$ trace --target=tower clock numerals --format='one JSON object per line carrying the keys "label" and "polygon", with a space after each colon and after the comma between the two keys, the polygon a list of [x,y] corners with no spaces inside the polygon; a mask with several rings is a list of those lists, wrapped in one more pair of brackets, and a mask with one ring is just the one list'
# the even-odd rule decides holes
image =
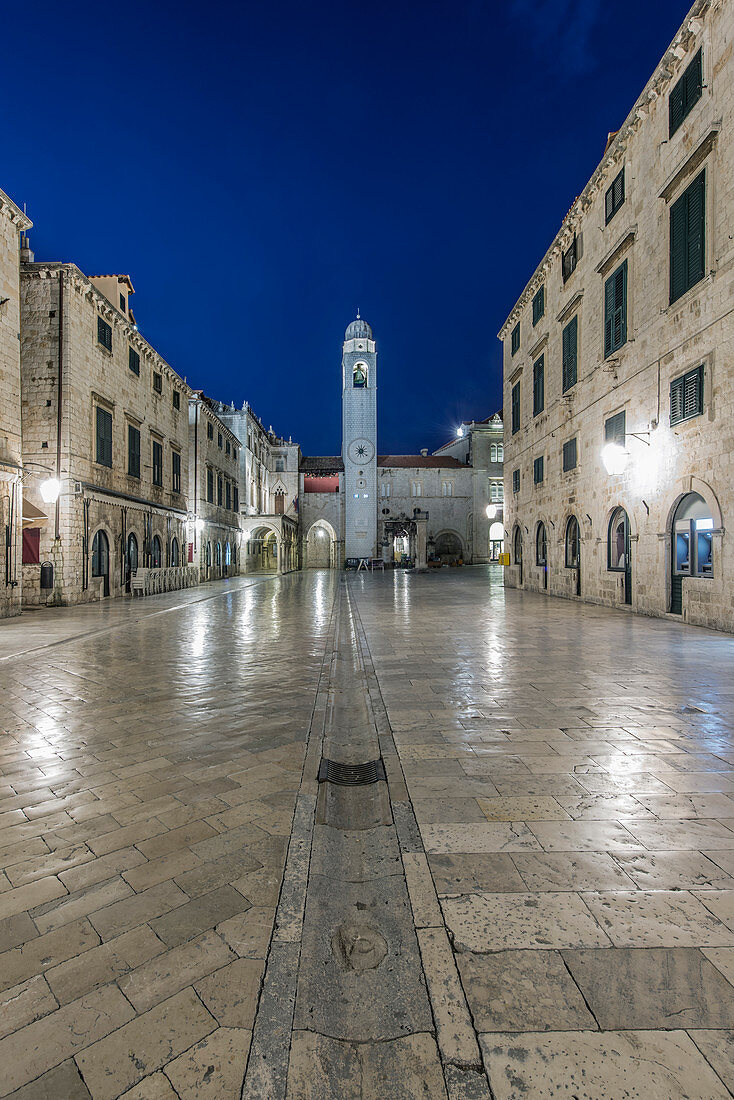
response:
{"label": "tower clock numerals", "polygon": [[349,447],[348,452],[350,460],[355,464],[364,463],[369,463],[372,459],[374,455],[374,446],[371,441],[365,438],[360,438],[352,442]]}

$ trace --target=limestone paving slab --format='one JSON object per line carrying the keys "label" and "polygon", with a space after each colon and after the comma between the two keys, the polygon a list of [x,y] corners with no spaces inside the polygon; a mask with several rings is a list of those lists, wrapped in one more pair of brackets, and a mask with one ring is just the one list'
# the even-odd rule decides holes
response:
{"label": "limestone paving slab", "polygon": [[458,951],[490,952],[514,948],[548,949],[583,945],[593,947],[608,946],[609,939],[600,925],[578,895],[571,893],[547,893],[540,895],[533,893],[483,893],[458,897],[443,897],[441,902],[446,922]]}

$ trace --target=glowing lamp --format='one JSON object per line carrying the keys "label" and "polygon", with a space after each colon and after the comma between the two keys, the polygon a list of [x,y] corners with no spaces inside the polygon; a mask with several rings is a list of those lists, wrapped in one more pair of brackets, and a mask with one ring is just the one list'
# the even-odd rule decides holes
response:
{"label": "glowing lamp", "polygon": [[488,504],[486,508],[486,515],[488,519],[494,519],[497,513],[497,509],[496,505],[492,504]]}
{"label": "glowing lamp", "polygon": [[204,520],[197,517],[194,524],[196,532],[200,533],[204,530],[205,524]]}
{"label": "glowing lamp", "polygon": [[456,429],[456,436],[460,438],[464,436],[464,428],[461,426]]}
{"label": "glowing lamp", "polygon": [[40,483],[40,491],[42,499],[46,504],[55,504],[60,494],[61,486],[60,482],[56,477],[51,477]]}
{"label": "glowing lamp", "polygon": [[614,443],[608,443],[602,450],[601,455],[603,463],[608,474],[615,475],[623,473],[627,464],[628,454],[626,450],[618,444]]}

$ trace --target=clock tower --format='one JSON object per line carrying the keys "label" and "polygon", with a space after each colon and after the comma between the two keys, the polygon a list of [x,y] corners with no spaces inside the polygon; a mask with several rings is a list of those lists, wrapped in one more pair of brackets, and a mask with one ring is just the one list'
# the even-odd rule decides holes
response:
{"label": "clock tower", "polygon": [[377,425],[376,352],[372,329],[368,323],[360,318],[358,310],[357,319],[350,323],[345,332],[342,362],[342,454],[345,472],[344,479],[345,556],[357,558],[377,557]]}

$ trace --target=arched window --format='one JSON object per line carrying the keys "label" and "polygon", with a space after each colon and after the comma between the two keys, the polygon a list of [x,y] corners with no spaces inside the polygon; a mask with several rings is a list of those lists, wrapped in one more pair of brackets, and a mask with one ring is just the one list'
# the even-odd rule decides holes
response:
{"label": "arched window", "polygon": [[497,444],[493,443],[490,448],[490,461],[495,462],[498,460],[498,451]]}
{"label": "arched window", "polygon": [[231,546],[228,540],[225,545],[225,565],[230,567],[231,563]]}
{"label": "arched window", "polygon": [[539,566],[545,566],[547,563],[547,538],[545,526],[543,522],[539,522],[536,531],[536,564]]}
{"label": "arched window", "polygon": [[151,558],[150,563],[153,569],[160,569],[163,558],[163,554],[161,550],[161,541],[157,535],[153,535],[153,540],[150,557]]}
{"label": "arched window", "polygon": [[222,563],[222,558],[221,543],[217,542],[215,550],[215,564],[217,568],[220,568]]}
{"label": "arched window", "polygon": [[92,550],[92,577],[103,577],[107,576],[109,569],[109,545],[107,537],[104,531],[100,530],[94,535]]}
{"label": "arched window", "polygon": [[504,452],[503,443],[499,443],[497,446],[498,454],[498,461],[503,462],[504,460]]}
{"label": "arched window", "polygon": [[128,568],[131,572],[135,572],[138,568],[138,544],[137,539],[134,533],[130,533],[128,537],[127,545]]}
{"label": "arched window", "polygon": [[207,568],[211,567],[211,543],[207,541],[206,545],[205,558],[205,563]]}
{"label": "arched window", "polygon": [[358,388],[363,388],[367,386],[368,372],[367,364],[363,362],[356,362],[353,367],[353,387]]}
{"label": "arched window", "polygon": [[612,514],[609,524],[608,533],[608,539],[607,570],[612,571],[624,572],[628,565],[629,549],[629,524],[626,511],[622,507],[617,507]]}
{"label": "arched window", "polygon": [[709,507],[700,495],[692,492],[683,497],[676,510],[673,523],[673,557],[675,574],[692,576],[713,577],[712,544],[712,533],[714,529],[714,521]]}
{"label": "arched window", "polygon": [[178,539],[174,536],[171,543],[171,566],[176,567],[180,565],[180,556]]}
{"label": "arched window", "polygon": [[566,524],[565,545],[565,561],[566,567],[575,569],[579,567],[580,555],[580,534],[578,521],[575,516],[570,516]]}
{"label": "arched window", "polygon": [[514,561],[515,564],[521,564],[522,560],[522,532],[520,527],[516,526],[513,539]]}

